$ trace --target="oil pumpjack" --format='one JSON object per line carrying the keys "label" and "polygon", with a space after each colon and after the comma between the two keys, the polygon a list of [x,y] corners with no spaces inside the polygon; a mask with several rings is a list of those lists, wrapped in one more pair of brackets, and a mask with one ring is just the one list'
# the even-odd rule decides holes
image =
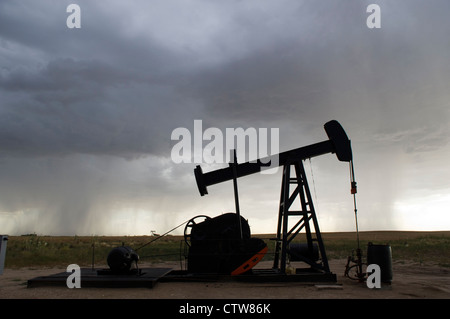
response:
{"label": "oil pumpjack", "polygon": [[[336,281],[336,276],[331,273],[328,262],[303,164],[303,160],[329,153],[335,153],[339,161],[352,163],[351,143],[339,122],[332,120],[324,125],[328,140],[266,157],[255,161],[238,164],[234,153],[234,160],[228,167],[205,173],[199,165],[193,170],[201,197],[208,194],[208,186],[228,181],[233,179],[236,213],[230,213],[211,218],[207,216],[197,216],[190,220],[185,229],[185,239],[189,246],[188,263],[188,271],[194,273],[222,273],[236,275],[252,272],[252,268],[260,261],[267,251],[267,246],[262,239],[252,238],[247,221],[240,216],[237,183],[237,179],[260,171],[273,162],[281,166],[283,173],[282,177],[274,258],[273,266],[271,270],[273,274],[286,275],[287,257],[291,261],[302,261],[310,266],[306,272],[325,275],[325,281]],[[291,242],[303,229],[306,234],[306,243],[299,244]],[[294,203],[299,198],[299,209],[294,209]],[[296,274],[305,273],[305,269],[296,269]],[[356,182],[352,182],[352,186],[356,186]]]}
{"label": "oil pumpjack", "polygon": [[[207,186],[233,180],[236,212],[224,214],[212,218],[204,215],[196,216],[162,235],[134,250],[126,246],[114,248],[107,257],[110,269],[94,271],[94,263],[91,269],[84,269],[82,275],[83,285],[129,287],[152,286],[160,279],[168,280],[202,279],[206,275],[208,280],[219,275],[228,275],[244,280],[269,281],[336,281],[336,275],[331,273],[303,164],[304,160],[329,153],[335,153],[339,161],[350,163],[351,192],[354,196],[355,214],[356,218],[356,184],[354,177],[351,143],[339,122],[332,120],[324,125],[328,140],[259,159],[253,162],[237,163],[236,154],[232,163],[226,168],[204,173],[199,165],[194,170],[195,179],[201,196],[208,194]],[[264,240],[252,237],[248,221],[240,215],[237,179],[252,174],[259,172],[267,167],[270,162],[282,167],[282,177],[273,265],[271,269],[259,269],[253,267],[267,254],[268,248]],[[184,239],[188,248],[187,261],[187,271],[175,271],[170,268],[159,268],[131,269],[133,263],[137,264],[139,257],[136,251],[167,234],[185,224]],[[66,284],[67,273],[46,277],[38,277],[27,282],[29,287],[44,284]],[[361,255],[358,236],[358,259],[355,266],[347,265],[346,274],[355,267],[358,279],[363,279]],[[305,262],[310,268],[297,268],[293,275],[287,268],[287,260]],[[302,243],[292,241],[304,229],[306,242]],[[296,201],[298,209],[293,208]]]}

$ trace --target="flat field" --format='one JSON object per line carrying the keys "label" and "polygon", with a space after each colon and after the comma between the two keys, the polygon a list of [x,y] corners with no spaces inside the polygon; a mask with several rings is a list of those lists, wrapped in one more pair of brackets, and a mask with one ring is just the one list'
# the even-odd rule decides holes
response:
{"label": "flat field", "polygon": [[[9,236],[4,273],[0,277],[0,299],[73,299],[186,299],[246,298],[257,299],[310,299],[376,298],[381,299],[450,299],[450,232],[373,231],[360,233],[360,246],[365,254],[368,242],[376,244],[390,244],[392,251],[393,279],[391,284],[383,284],[382,289],[369,289],[365,284],[343,277],[347,258],[357,246],[356,233],[322,233],[331,271],[337,275],[337,284],[330,286],[322,286],[316,283],[253,283],[236,281],[214,282],[160,282],[153,289],[145,288],[95,288],[69,289],[65,287],[45,287],[27,288],[27,281],[38,276],[44,276],[66,271],[68,264],[77,264],[83,267],[105,268],[108,252],[114,247],[125,245],[137,250],[140,257],[140,267],[167,267],[177,270],[185,268],[185,244],[182,236],[167,236],[156,240],[151,236],[128,236],[114,237],[92,236],[43,236],[35,235]],[[269,250],[265,257],[256,267],[260,268],[272,268],[274,242],[273,235],[253,235],[268,242]],[[295,240],[302,241],[300,234]],[[292,267],[297,267],[297,263],[292,263]]]}
{"label": "flat field", "polygon": [[[119,236],[115,237],[97,236],[42,236],[41,235],[9,236],[5,268],[66,266],[74,263],[80,266],[105,265],[107,256],[112,248],[123,245],[131,247],[137,251],[142,262],[184,261],[186,249],[183,236],[166,236],[159,238],[152,236]],[[360,248],[365,252],[369,242],[376,244],[390,244],[392,251],[393,262],[410,261],[421,263],[431,263],[450,268],[450,231],[434,232],[384,231],[359,232]],[[328,259],[339,259],[346,258],[357,246],[356,234],[352,232],[341,232],[337,233],[322,233]],[[265,240],[269,248],[265,260],[272,260],[275,243],[272,239],[276,235],[268,234],[253,235]],[[305,241],[300,233],[293,242],[300,242]]]}

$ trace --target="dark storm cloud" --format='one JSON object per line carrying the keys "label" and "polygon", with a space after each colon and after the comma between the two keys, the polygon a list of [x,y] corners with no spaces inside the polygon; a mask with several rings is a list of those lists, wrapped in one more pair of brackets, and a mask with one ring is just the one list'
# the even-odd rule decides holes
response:
{"label": "dark storm cloud", "polygon": [[169,84],[162,78],[159,82],[138,72],[134,73],[99,61],[91,60],[76,61],[69,58],[52,60],[39,70],[19,68],[9,72],[3,72],[0,82],[3,99],[1,114],[1,144],[4,154],[10,152],[34,155],[78,153],[111,154],[126,156],[157,153],[161,151],[161,147],[168,147],[171,128],[167,126],[167,114],[172,114],[176,119],[178,111],[190,107],[174,90],[173,85]]}
{"label": "dark storm cloud", "polygon": [[[420,165],[433,166],[431,176],[438,176],[439,157],[447,156],[448,143],[450,51],[448,1],[437,1],[430,5],[417,1],[376,1],[382,8],[381,29],[371,30],[366,27],[367,5],[373,2],[325,1],[173,1],[78,1],[82,11],[82,29],[72,30],[66,27],[68,1],[0,2],[0,157],[2,161],[0,189],[7,195],[0,198],[0,208],[6,212],[37,211],[43,223],[54,226],[39,229],[50,233],[54,227],[72,232],[94,232],[99,223],[106,223],[109,212],[127,208],[151,211],[152,216],[172,210],[192,215],[191,210],[206,207],[217,209],[217,197],[198,199],[191,165],[174,165],[170,160],[172,130],[181,126],[192,129],[194,119],[202,119],[205,127],[280,127],[280,151],[324,140],[323,124],[330,119],[339,119],[352,139],[363,187],[363,212],[383,211],[383,220],[391,220],[392,205],[401,195],[396,183],[409,172],[422,173],[415,165],[422,153],[428,156]],[[346,168],[325,162],[317,162],[317,181],[348,180]],[[323,207],[342,211],[344,194],[336,193],[327,186],[323,191]],[[243,199],[259,219],[258,195],[268,191],[250,185]],[[389,157],[388,176],[381,177],[381,163]],[[215,193],[231,195],[217,187]],[[433,189],[428,178],[427,191]],[[332,222],[339,225],[338,216]]]}
{"label": "dark storm cloud", "polygon": [[[418,125],[428,118],[434,119],[425,124],[431,125],[437,120],[441,126],[449,117],[442,105],[448,98],[446,82],[450,71],[446,53],[450,46],[447,35],[449,31],[444,14],[432,7],[383,3],[383,24],[381,30],[369,30],[365,24],[364,5],[347,3],[310,4],[291,11],[299,20],[286,19],[280,27],[289,31],[289,38],[267,38],[266,42],[248,55],[201,74],[197,94],[203,98],[209,114],[221,119],[261,118],[285,121],[319,122],[328,117],[350,118],[352,122],[363,121],[372,123],[371,130],[390,131],[402,131]],[[241,26],[244,34],[251,34],[244,22]],[[259,30],[267,27],[264,20],[260,20]],[[253,43],[250,36],[247,43]]]}
{"label": "dark storm cloud", "polygon": [[1,109],[2,119],[0,144],[4,154],[43,155],[87,153],[92,154],[108,154],[129,157],[151,154],[167,155],[167,149],[170,145],[170,133],[175,125],[168,125],[169,121],[185,117],[183,112],[191,110],[190,101],[180,96],[176,89],[176,84],[183,81],[183,64],[188,63],[190,58],[185,59],[169,50],[143,30],[129,31],[126,21],[133,23],[133,15],[139,7],[123,12],[122,20],[116,19],[122,15],[120,9],[112,12],[108,6],[114,6],[114,2],[105,3],[105,8],[89,2],[81,2],[83,27],[78,30],[70,30],[65,25],[66,12],[64,3],[45,3],[31,3],[29,7],[14,6],[10,3],[2,3],[0,32],[4,46],[0,76],[0,91],[4,97]]}
{"label": "dark storm cloud", "polygon": [[102,63],[90,61],[75,61],[70,59],[52,60],[45,68],[35,72],[19,70],[3,76],[1,83],[5,98],[2,110],[1,141],[4,152],[19,152],[40,155],[59,153],[87,153],[128,155],[158,152],[158,144],[161,140],[152,137],[161,135],[161,131],[170,136],[158,120],[164,116],[163,111],[173,111],[180,107],[180,103],[171,88],[164,85],[149,85],[147,81]]}

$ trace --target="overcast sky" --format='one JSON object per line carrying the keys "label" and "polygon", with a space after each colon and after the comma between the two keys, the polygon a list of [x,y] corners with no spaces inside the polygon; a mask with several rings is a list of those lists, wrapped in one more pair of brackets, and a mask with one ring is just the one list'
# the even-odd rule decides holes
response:
{"label": "overcast sky", "polygon": [[[322,125],[334,118],[341,123],[352,142],[356,179],[358,183],[357,205],[360,230],[450,230],[449,114],[450,104],[450,4],[447,0],[427,2],[416,0],[388,1],[302,1],[298,0],[170,1],[12,1],[0,0],[0,232],[12,235],[28,233],[59,235],[119,235],[150,234],[151,230],[162,233],[199,214],[214,216],[234,210],[232,182],[209,186],[209,195],[200,197],[193,173],[196,163],[176,164],[171,158],[173,129],[184,127],[194,133],[194,119],[202,120],[203,128],[278,128],[280,152],[328,139]],[[353,231],[355,227],[348,165],[330,153],[304,162],[322,231]],[[241,214],[248,219],[253,233],[275,232],[281,180],[280,173],[271,175],[254,175],[239,179]],[[75,2],[81,7],[81,29],[68,29],[66,7]],[[381,7],[381,29],[368,29],[366,8],[372,2]],[[202,163],[204,173],[219,167]]]}

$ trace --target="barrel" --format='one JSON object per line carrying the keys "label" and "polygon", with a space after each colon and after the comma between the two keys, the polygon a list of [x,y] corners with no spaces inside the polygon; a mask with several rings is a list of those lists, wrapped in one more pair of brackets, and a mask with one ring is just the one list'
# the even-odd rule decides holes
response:
{"label": "barrel", "polygon": [[370,243],[369,242],[367,252],[367,265],[373,264],[377,264],[380,268],[381,274],[381,282],[387,283],[391,283],[393,278],[392,261],[392,253],[390,245],[382,245]]}

